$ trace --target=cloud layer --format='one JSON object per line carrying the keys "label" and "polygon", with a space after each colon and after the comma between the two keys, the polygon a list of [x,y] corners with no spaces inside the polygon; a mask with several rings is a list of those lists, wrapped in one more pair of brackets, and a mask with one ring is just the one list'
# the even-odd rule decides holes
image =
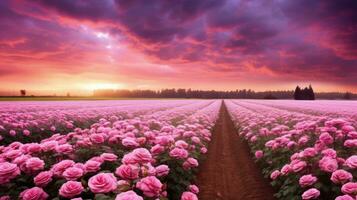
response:
{"label": "cloud layer", "polygon": [[0,1],[0,44],[0,77],[5,77],[7,83],[20,77],[31,81],[31,77],[50,80],[50,76],[72,76],[73,82],[80,81],[83,76],[86,80],[118,82],[126,83],[130,87],[138,87],[143,84],[158,88],[167,86],[178,87],[188,87],[195,84],[208,88],[239,88],[243,86],[258,89],[276,89],[275,85],[283,83],[289,86],[298,83],[318,83],[323,90],[329,87],[333,90],[337,88],[357,90],[357,2],[353,0],[330,0],[320,1],[298,0],[294,1],[272,0],[268,1],[226,0],[179,0],[175,1],[159,0],[150,1],[142,0],[108,0],[104,1],[88,0],[56,0],[50,1],[42,0],[24,1],[20,0],[8,1]]}

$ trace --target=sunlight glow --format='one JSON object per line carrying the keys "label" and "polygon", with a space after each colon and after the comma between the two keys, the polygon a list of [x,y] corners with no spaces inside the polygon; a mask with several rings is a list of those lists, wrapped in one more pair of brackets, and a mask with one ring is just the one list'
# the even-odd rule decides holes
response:
{"label": "sunlight glow", "polygon": [[112,90],[123,88],[123,85],[122,84],[114,83],[90,83],[92,84],[88,84],[84,85],[84,88],[87,90],[91,90],[108,89],[114,89]]}

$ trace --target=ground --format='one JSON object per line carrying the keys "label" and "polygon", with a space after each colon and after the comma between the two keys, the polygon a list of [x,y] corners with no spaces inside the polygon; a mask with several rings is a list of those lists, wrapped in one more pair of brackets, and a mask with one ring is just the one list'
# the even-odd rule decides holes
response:
{"label": "ground", "polygon": [[223,104],[220,111],[219,118],[212,132],[212,141],[209,145],[207,157],[200,166],[200,170],[198,176],[198,183],[200,190],[199,199],[204,200],[271,200],[275,199],[273,196],[274,192],[268,181],[263,176],[260,170],[254,162],[249,151],[249,147],[244,141],[240,139],[233,124],[225,105]]}

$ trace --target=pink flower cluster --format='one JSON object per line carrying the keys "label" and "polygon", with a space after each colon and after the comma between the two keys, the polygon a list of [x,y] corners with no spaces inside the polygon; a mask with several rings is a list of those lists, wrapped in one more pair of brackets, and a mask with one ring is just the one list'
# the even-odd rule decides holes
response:
{"label": "pink flower cluster", "polygon": [[[46,115],[50,112],[59,112],[50,117],[59,118],[60,114],[70,117],[75,127],[65,134],[54,133],[38,142],[32,142],[30,138],[39,138],[35,129],[31,129],[30,133],[26,136],[30,143],[15,141],[0,147],[0,191],[11,191],[11,194],[1,194],[0,199],[21,199],[25,200],[40,199],[46,199],[50,196],[74,199],[79,199],[83,195],[94,198],[95,194],[102,194],[118,200],[154,198],[163,198],[171,196],[167,192],[166,177],[179,168],[188,172],[199,165],[199,157],[207,152],[207,145],[211,137],[210,129],[217,118],[221,102],[213,100],[192,100],[186,101],[126,102],[110,101],[98,108],[96,104],[88,103],[90,109],[86,112],[85,106],[80,106],[75,103],[63,106],[60,102],[58,108],[52,108],[39,106],[32,109],[33,113],[24,112],[18,115],[28,115],[30,121],[43,120],[42,114]],[[182,194],[182,199],[197,199],[198,188],[194,185],[187,185],[187,191]],[[96,122],[81,127],[77,125],[90,119],[97,119]],[[52,127],[59,127],[44,119],[43,124],[47,123]],[[9,113],[16,108],[12,107],[7,109]],[[169,167],[169,163],[176,163],[173,168]],[[15,121],[20,118],[15,117],[8,121]],[[29,187],[31,181],[36,187]],[[130,112],[121,112],[129,108]],[[2,127],[7,131],[8,125]],[[60,120],[67,121],[63,116]],[[139,196],[135,191],[141,191]],[[127,115],[125,120],[122,113]]]}
{"label": "pink flower cluster", "polygon": [[[339,199],[355,199],[357,194],[356,172],[357,166],[357,144],[356,119],[357,109],[350,111],[356,115],[347,115],[334,108],[340,107],[339,102],[335,102],[335,107],[326,107],[322,109],[315,110],[308,102],[304,102],[309,109],[304,110],[301,101],[296,108],[292,105],[298,104],[290,101],[279,101],[280,103],[265,101],[225,101],[228,109],[233,119],[242,129],[239,135],[248,141],[256,158],[265,163],[270,167],[270,174],[268,174],[273,181],[275,185],[282,186],[285,188],[292,187],[292,184],[299,185],[300,190],[289,190],[297,192],[294,195],[302,194],[300,198],[305,199],[315,199],[332,195]],[[289,185],[283,185],[285,180],[288,182],[294,182]],[[336,192],[337,189],[332,190],[332,187],[339,188],[340,192]],[[280,160],[288,160],[288,162],[282,164]],[[318,101],[314,105],[319,106]],[[329,195],[324,191],[330,191]],[[278,195],[284,195],[282,192]]]}

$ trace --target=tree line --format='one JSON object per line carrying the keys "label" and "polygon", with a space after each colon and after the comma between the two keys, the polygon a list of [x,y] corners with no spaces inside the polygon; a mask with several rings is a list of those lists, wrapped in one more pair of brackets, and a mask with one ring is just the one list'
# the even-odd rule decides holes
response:
{"label": "tree line", "polygon": [[294,92],[294,96],[293,94],[295,100],[315,100],[315,94],[313,89],[311,85],[308,86],[310,87],[306,87],[303,89],[301,89],[300,86],[297,86]]}

